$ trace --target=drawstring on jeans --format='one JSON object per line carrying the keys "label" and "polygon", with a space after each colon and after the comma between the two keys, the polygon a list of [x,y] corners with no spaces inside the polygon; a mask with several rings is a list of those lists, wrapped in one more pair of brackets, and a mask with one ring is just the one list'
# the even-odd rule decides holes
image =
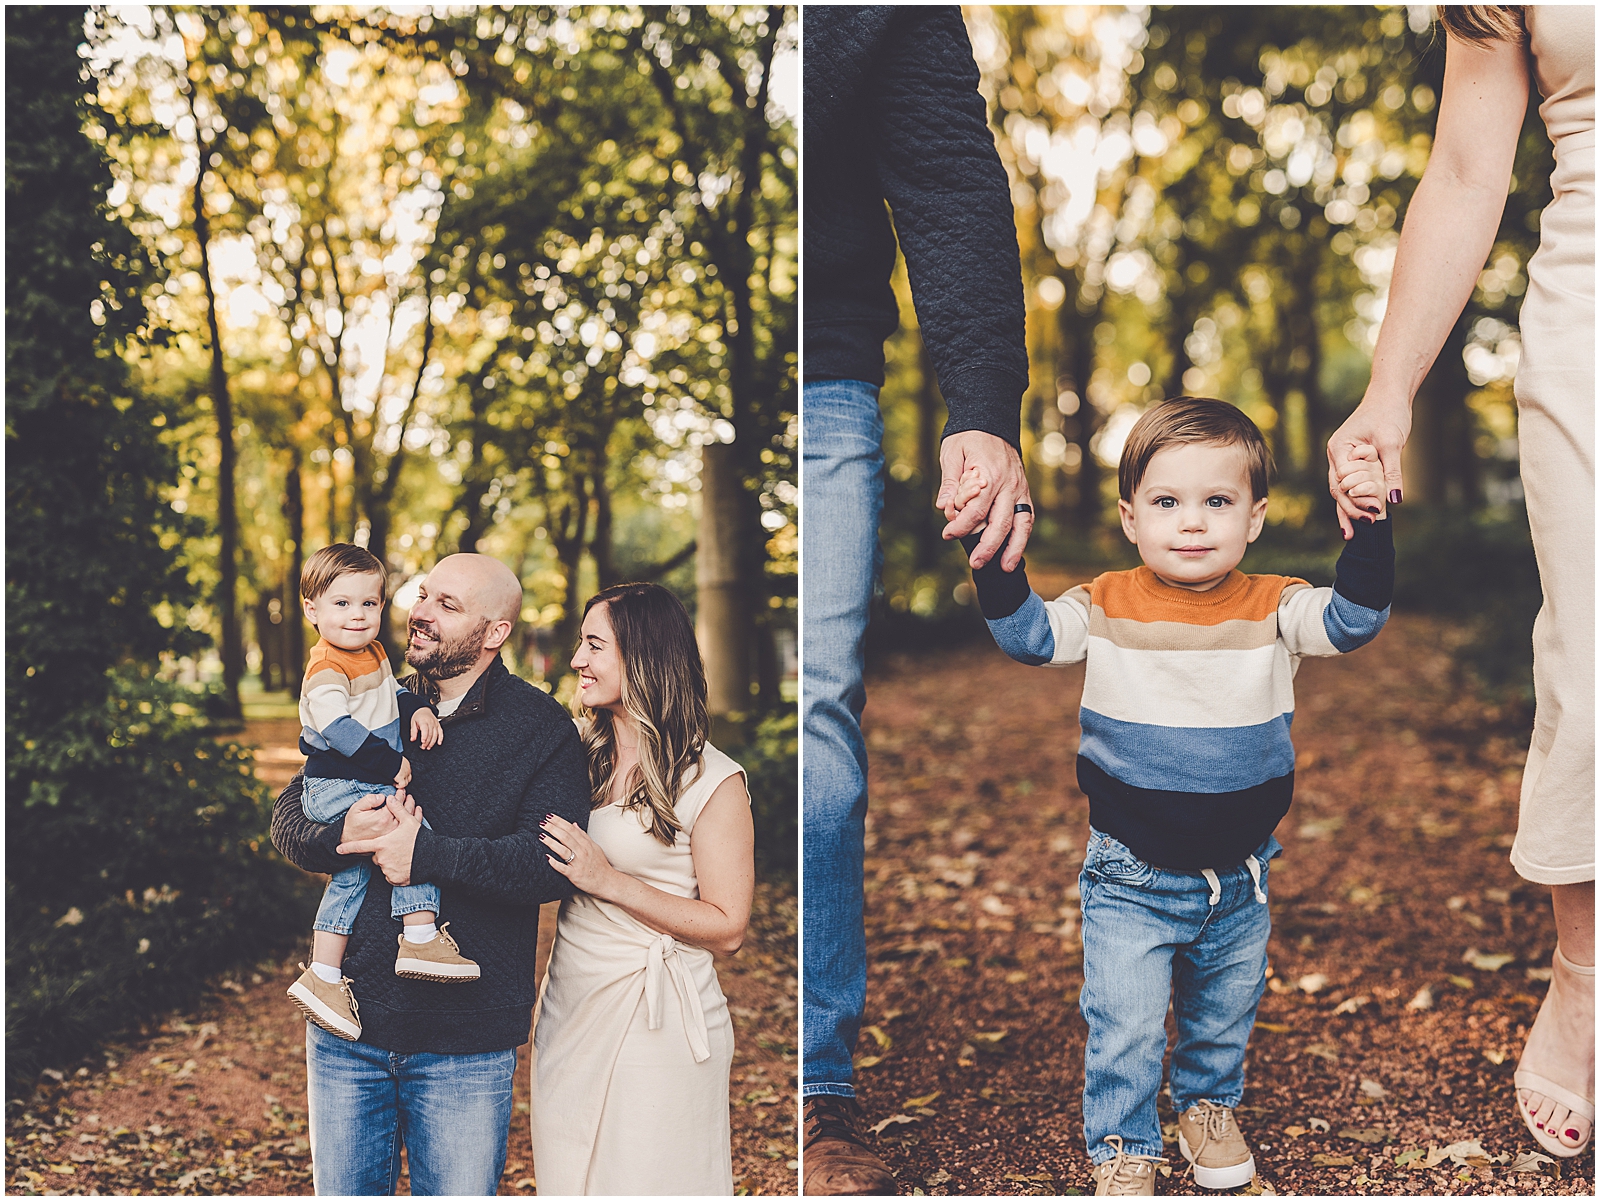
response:
{"label": "drawstring on jeans", "polygon": [[[1267,903],[1267,898],[1261,886],[1262,865],[1253,855],[1246,858],[1245,865],[1252,879],[1255,901],[1262,904]],[[1217,874],[1212,868],[1201,869],[1201,873],[1210,886],[1209,906],[1215,906],[1221,901],[1221,886]]]}
{"label": "drawstring on jeans", "polygon": [[1252,878],[1256,903],[1267,904],[1267,898],[1261,887],[1261,878],[1262,866],[1255,856],[1251,855],[1245,860],[1245,865]]}

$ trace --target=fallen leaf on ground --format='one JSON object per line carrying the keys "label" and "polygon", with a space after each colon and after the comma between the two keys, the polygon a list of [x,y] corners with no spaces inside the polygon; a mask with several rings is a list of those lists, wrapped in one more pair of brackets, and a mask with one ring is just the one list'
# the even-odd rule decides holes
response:
{"label": "fallen leaf on ground", "polygon": [[1003,1179],[1010,1182],[1031,1183],[1053,1183],[1055,1179],[1054,1175],[1046,1170],[1039,1173],[1031,1175],[1012,1173],[1005,1175]]}
{"label": "fallen leaf on ground", "polygon": [[872,1134],[878,1135],[891,1125],[906,1124],[920,1121],[920,1118],[902,1114],[894,1114],[873,1125],[869,1129]]}
{"label": "fallen leaf on ground", "polygon": [[1330,1131],[1331,1128],[1329,1122],[1323,1119],[1315,1117],[1311,1117],[1306,1120],[1308,1125],[1312,1130],[1325,1133]]}
{"label": "fallen leaf on ground", "polygon": [[1462,961],[1479,970],[1491,972],[1496,972],[1515,959],[1514,955],[1506,953],[1481,953],[1474,948],[1467,950],[1462,957]]}
{"label": "fallen leaf on ground", "polygon": [[1291,1139],[1297,1139],[1310,1132],[1308,1128],[1296,1125],[1292,1125],[1285,1128],[1284,1134]]}
{"label": "fallen leaf on ground", "polygon": [[892,1038],[877,1025],[865,1027],[862,1032],[872,1038],[880,1050],[887,1051],[892,1047]]}
{"label": "fallen leaf on ground", "polygon": [[1461,1166],[1471,1166],[1468,1162],[1469,1158],[1482,1161],[1483,1166],[1488,1166],[1489,1157],[1478,1139],[1457,1141],[1441,1149],[1430,1147],[1426,1160],[1426,1166],[1432,1168],[1447,1159]]}
{"label": "fallen leaf on ground", "polygon": [[1371,1001],[1370,996],[1364,994],[1359,996],[1348,998],[1337,1005],[1333,1011],[1333,1015],[1347,1015],[1356,1013],[1359,1009]]}
{"label": "fallen leaf on ground", "polygon": [[947,1171],[941,1168],[926,1177],[924,1183],[929,1187],[939,1187],[949,1182],[952,1178],[951,1174]]}
{"label": "fallen leaf on ground", "polygon": [[1359,1128],[1349,1127],[1341,1129],[1338,1133],[1338,1137],[1352,1140],[1367,1144],[1381,1144],[1390,1140],[1393,1136],[1391,1132],[1380,1128],[1372,1127]]}
{"label": "fallen leaf on ground", "polygon": [[934,1090],[933,1092],[920,1096],[909,1098],[903,1103],[903,1108],[909,1109],[922,1108],[929,1105],[942,1094],[942,1090]]}
{"label": "fallen leaf on ground", "polygon": [[992,1046],[997,1045],[1008,1036],[1010,1030],[1001,1030],[992,1032],[984,1032],[976,1031],[968,1036],[970,1042]]}
{"label": "fallen leaf on ground", "polygon": [[1320,1042],[1307,1045],[1304,1050],[1308,1054],[1320,1057],[1330,1062],[1337,1062],[1339,1056],[1338,1049],[1330,1044]]}
{"label": "fallen leaf on ground", "polygon": [[1488,1061],[1497,1066],[1502,1065],[1508,1057],[1508,1052],[1501,1049],[1484,1049],[1483,1054]]}
{"label": "fallen leaf on ground", "polygon": [[1255,1028],[1267,1031],[1271,1033],[1284,1034],[1291,1033],[1293,1027],[1283,1024],[1258,1021],[1255,1024]]}
{"label": "fallen leaf on ground", "polygon": [[852,1063],[855,1070],[864,1070],[878,1065],[883,1061],[883,1057],[875,1055],[857,1056]]}
{"label": "fallen leaf on ground", "polygon": [[1389,1095],[1382,1085],[1375,1081],[1363,1078],[1360,1082],[1360,1090],[1362,1094],[1375,1100],[1383,1100]]}
{"label": "fallen leaf on ground", "polygon": [[1406,1009],[1412,1011],[1422,1011],[1431,1009],[1434,1005],[1434,995],[1430,986],[1424,985],[1416,993],[1406,1005]]}
{"label": "fallen leaf on ground", "polygon": [[1328,985],[1328,977],[1321,973],[1312,973],[1301,977],[1296,982],[1296,987],[1308,994],[1314,994]]}
{"label": "fallen leaf on ground", "polygon": [[1516,1173],[1538,1172],[1542,1170],[1542,1165],[1547,1163],[1552,1164],[1556,1162],[1553,1158],[1538,1152],[1520,1152],[1510,1167],[1510,1171]]}
{"label": "fallen leaf on ground", "polygon": [[1312,1156],[1312,1162],[1318,1166],[1328,1167],[1339,1166],[1353,1166],[1355,1158],[1351,1155],[1336,1155],[1319,1153]]}

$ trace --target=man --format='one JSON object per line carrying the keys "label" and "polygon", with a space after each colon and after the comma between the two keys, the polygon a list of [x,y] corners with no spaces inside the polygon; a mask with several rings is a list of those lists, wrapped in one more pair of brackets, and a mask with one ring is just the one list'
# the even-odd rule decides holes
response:
{"label": "man", "polygon": [[[414,1195],[494,1195],[504,1165],[517,1049],[529,1037],[539,905],[570,894],[566,880],[548,865],[538,826],[551,812],[584,827],[591,807],[586,764],[575,726],[556,700],[511,675],[498,656],[523,606],[521,584],[506,566],[483,555],[463,554],[446,557],[429,573],[410,617],[406,658],[434,698],[445,736],[441,745],[414,754],[410,797],[368,797],[351,808],[341,825],[312,823],[302,812],[300,776],[283,791],[273,811],[272,840],[281,853],[305,870],[332,873],[370,853],[373,875],[348,944],[343,967],[361,1001],[361,1040],[347,1041],[307,1024],[308,1090],[314,1181],[318,1194],[393,1194],[405,1143]],[[441,887],[441,913],[481,965],[481,979],[450,986],[399,979],[394,968],[400,924],[390,917],[390,887],[423,881]]]}
{"label": "man", "polygon": [[[1028,381],[1019,259],[1007,177],[997,155],[959,7],[810,7],[804,10],[806,140],[803,399],[804,777],[804,1192],[815,1195],[894,1194],[896,1181],[858,1132],[851,1059],[865,1002],[866,970],[862,875],[867,763],[859,722],[864,705],[863,642],[876,566],[883,460],[877,392],[884,379],[883,340],[899,326],[890,280],[899,234],[923,336],[949,413],[940,454],[947,540],[987,526],[970,559],[976,569],[1000,554],[1003,570],[1016,569],[1033,523],[1020,452],[1020,399]],[[992,505],[953,509],[956,481],[973,462],[995,486]]]}

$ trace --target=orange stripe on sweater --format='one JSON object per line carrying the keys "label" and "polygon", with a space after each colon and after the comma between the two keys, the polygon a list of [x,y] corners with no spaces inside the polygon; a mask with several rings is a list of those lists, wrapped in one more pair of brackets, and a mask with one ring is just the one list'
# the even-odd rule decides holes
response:
{"label": "orange stripe on sweater", "polygon": [[1291,577],[1271,575],[1246,575],[1235,570],[1220,584],[1207,592],[1193,592],[1161,583],[1147,566],[1128,571],[1104,573],[1089,585],[1093,603],[1107,618],[1145,622],[1167,622],[1208,626],[1230,621],[1263,621],[1275,615],[1284,588],[1305,582]]}

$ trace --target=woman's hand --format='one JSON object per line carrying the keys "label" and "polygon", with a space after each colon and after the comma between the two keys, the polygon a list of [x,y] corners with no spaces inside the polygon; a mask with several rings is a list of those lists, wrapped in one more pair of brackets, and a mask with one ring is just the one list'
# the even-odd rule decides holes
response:
{"label": "woman's hand", "polygon": [[571,881],[577,889],[603,900],[608,887],[619,873],[611,865],[605,854],[582,828],[551,813],[542,824],[541,840],[551,852],[549,858],[553,868]]}
{"label": "woman's hand", "polygon": [[1368,516],[1341,487],[1340,480],[1360,468],[1364,448],[1375,449],[1382,467],[1384,500],[1389,504],[1400,504],[1403,497],[1401,454],[1411,429],[1410,405],[1404,401],[1379,399],[1370,388],[1360,405],[1330,438],[1327,447],[1330,492],[1337,506],[1337,515],[1344,538],[1348,540],[1353,534],[1352,521]]}

